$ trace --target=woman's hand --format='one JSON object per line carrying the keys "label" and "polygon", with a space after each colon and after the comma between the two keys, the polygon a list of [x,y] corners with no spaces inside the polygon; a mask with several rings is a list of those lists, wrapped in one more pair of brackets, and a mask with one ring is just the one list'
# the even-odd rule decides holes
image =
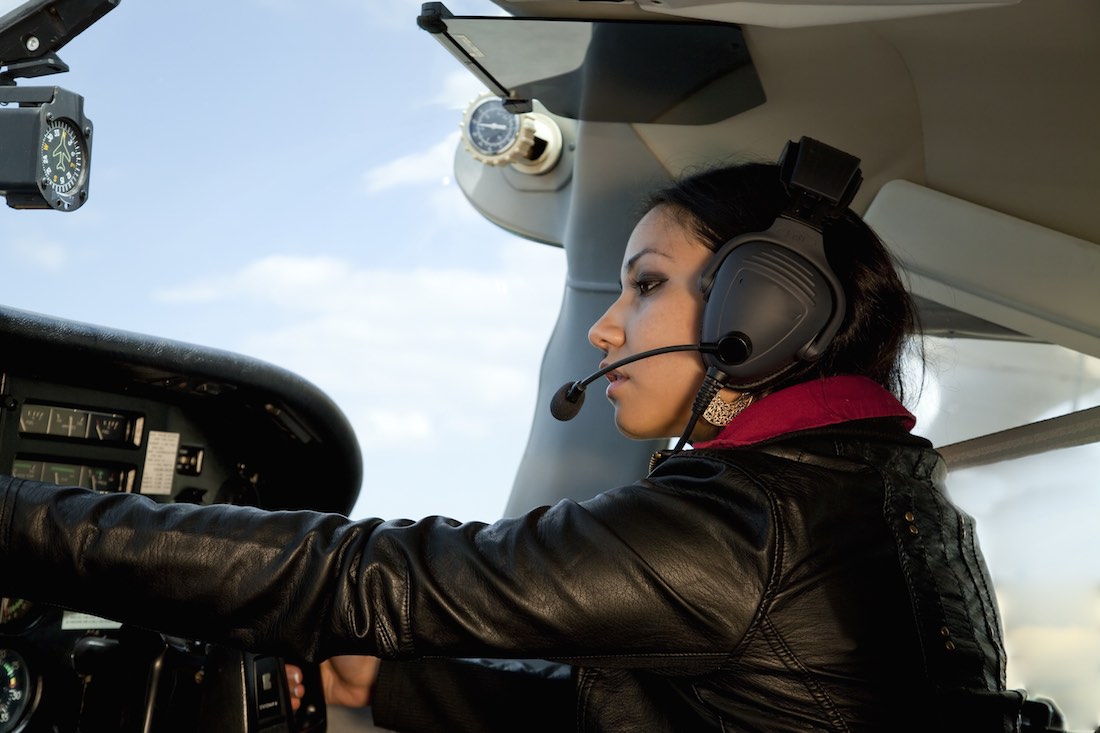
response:
{"label": "woman's hand", "polygon": [[305,693],[305,689],[302,684],[303,678],[301,670],[298,666],[289,663],[285,663],[285,671],[287,678],[289,697],[291,705],[292,711],[297,711],[301,705],[302,698]]}
{"label": "woman's hand", "polygon": [[[370,704],[373,685],[377,675],[380,661],[377,657],[349,655],[333,657],[320,665],[323,693],[326,704],[353,707],[362,707]],[[297,710],[305,693],[300,667],[286,663],[286,670],[292,710]]]}
{"label": "woman's hand", "polygon": [[322,663],[320,669],[326,703],[354,707],[370,705],[373,686],[377,676],[380,662],[380,658],[368,656],[336,656]]}

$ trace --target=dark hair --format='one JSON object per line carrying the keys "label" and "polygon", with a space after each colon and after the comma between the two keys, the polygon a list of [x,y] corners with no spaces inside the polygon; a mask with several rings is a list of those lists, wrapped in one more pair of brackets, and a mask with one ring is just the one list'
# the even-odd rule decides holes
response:
{"label": "dark hair", "polygon": [[[826,258],[844,288],[848,307],[839,331],[819,360],[797,366],[768,388],[775,389],[821,377],[848,374],[867,376],[892,392],[898,399],[905,399],[901,362],[912,336],[920,332],[916,312],[909,295],[898,277],[892,257],[876,234],[850,209],[845,216],[830,221],[822,228]],[[650,195],[645,210],[663,206],[713,251],[737,235],[766,230],[790,202],[776,166],[756,162],[702,171]]]}

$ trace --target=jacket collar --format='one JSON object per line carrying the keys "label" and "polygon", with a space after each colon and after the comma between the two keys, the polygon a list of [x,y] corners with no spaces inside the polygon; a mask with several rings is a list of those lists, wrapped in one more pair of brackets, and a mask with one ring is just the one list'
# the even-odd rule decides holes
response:
{"label": "jacket collar", "polygon": [[846,375],[831,377],[800,383],[767,395],[751,404],[723,429],[715,439],[692,444],[695,449],[725,448],[742,447],[762,442],[785,434],[811,429],[825,427],[853,420],[890,417],[899,418],[904,429],[910,432],[915,425],[916,419],[891,393],[867,377]]}

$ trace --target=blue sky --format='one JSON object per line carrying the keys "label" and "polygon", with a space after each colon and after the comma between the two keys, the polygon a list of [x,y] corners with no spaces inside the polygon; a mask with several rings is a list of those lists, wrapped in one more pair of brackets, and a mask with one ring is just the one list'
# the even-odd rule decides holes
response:
{"label": "blue sky", "polygon": [[[330,394],[348,415],[364,448],[365,482],[354,516],[418,516],[439,513],[466,519],[494,519],[502,510],[534,410],[539,363],[560,303],[565,260],[562,251],[516,238],[477,216],[450,179],[463,108],[483,88],[415,22],[421,2],[245,0],[238,2],[157,3],[125,1],[59,52],[71,72],[20,83],[58,85],[83,96],[94,130],[89,201],[77,212],[0,210],[0,260],[9,274],[0,302],[10,307],[226,349],[270,361],[306,377]],[[454,478],[446,484],[414,479],[423,465],[449,467]],[[487,1],[447,3],[456,14],[499,14]]]}

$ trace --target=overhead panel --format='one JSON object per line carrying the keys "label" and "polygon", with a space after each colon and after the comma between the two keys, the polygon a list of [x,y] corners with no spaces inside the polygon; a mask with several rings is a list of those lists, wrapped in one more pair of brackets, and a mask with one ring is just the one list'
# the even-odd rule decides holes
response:
{"label": "overhead panel", "polygon": [[899,181],[884,184],[864,217],[899,259],[915,295],[1022,334],[1100,358],[1100,246],[907,181]]}
{"label": "overhead panel", "polygon": [[515,111],[529,111],[524,104],[537,99],[551,114],[583,121],[701,125],[720,121],[764,103],[764,92],[739,28],[729,24],[567,20],[550,18],[455,17],[440,3],[427,3],[419,19],[420,26],[431,33],[492,92],[515,103]]}

